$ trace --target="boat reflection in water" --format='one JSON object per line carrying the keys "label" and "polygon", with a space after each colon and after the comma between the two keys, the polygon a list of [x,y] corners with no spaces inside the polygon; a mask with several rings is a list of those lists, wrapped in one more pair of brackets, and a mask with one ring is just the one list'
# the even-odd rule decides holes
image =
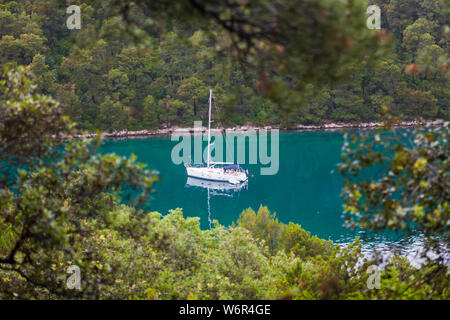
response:
{"label": "boat reflection in water", "polygon": [[187,177],[186,187],[191,188],[202,188],[207,190],[208,217],[210,228],[212,227],[211,213],[210,202],[211,196],[219,196],[234,197],[235,195],[239,195],[240,191],[244,189],[248,189],[248,180],[242,182],[237,184],[232,184],[227,182],[221,181],[216,181],[200,179],[192,177]]}

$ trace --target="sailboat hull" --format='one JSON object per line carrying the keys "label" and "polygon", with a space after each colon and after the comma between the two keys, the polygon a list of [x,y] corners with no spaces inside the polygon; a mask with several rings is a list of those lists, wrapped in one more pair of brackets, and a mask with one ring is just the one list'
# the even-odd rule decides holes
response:
{"label": "sailboat hull", "polygon": [[191,167],[187,166],[186,168],[188,176],[196,178],[214,181],[226,182],[236,184],[247,180],[245,173],[232,171],[228,173],[221,168],[207,167]]}
{"label": "sailboat hull", "polygon": [[235,192],[242,189],[247,187],[248,182],[246,181],[242,182],[238,184],[231,184],[226,181],[213,181],[204,179],[200,179],[192,177],[187,178],[186,186],[193,187],[197,187],[207,189],[214,191],[225,192]]}

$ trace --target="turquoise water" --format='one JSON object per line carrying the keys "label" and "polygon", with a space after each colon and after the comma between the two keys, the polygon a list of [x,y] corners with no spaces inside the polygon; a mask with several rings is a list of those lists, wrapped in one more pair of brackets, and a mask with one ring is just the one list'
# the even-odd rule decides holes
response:
{"label": "turquoise water", "polygon": [[279,172],[275,175],[260,175],[260,165],[243,165],[253,177],[249,178],[248,184],[241,189],[225,192],[209,189],[209,211],[208,207],[208,189],[200,187],[186,185],[187,179],[185,168],[182,164],[176,166],[171,160],[171,151],[178,141],[171,141],[170,137],[154,137],[138,139],[116,140],[106,140],[99,151],[105,153],[113,152],[122,155],[135,154],[140,162],[147,164],[149,168],[159,170],[162,179],[155,185],[156,193],[150,203],[151,209],[165,214],[169,209],[182,208],[185,216],[200,217],[201,228],[208,228],[210,220],[217,220],[224,226],[236,221],[243,210],[250,207],[256,210],[262,205],[268,206],[271,211],[276,213],[279,220],[284,223],[293,222],[299,224],[314,235],[339,242],[347,242],[356,236],[343,227],[341,191],[343,179],[337,171],[337,164],[340,160],[340,153],[343,141],[343,133],[338,131],[315,131],[313,132],[281,132],[279,140]]}

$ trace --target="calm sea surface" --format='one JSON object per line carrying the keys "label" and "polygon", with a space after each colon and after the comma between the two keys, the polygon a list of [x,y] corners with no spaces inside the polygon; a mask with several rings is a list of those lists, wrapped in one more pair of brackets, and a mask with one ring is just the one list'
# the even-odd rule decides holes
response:
{"label": "calm sea surface", "polygon": [[202,228],[209,228],[210,221],[215,219],[225,226],[237,220],[243,210],[250,207],[257,210],[260,205],[268,206],[271,211],[276,213],[279,220],[286,223],[291,222],[299,224],[314,235],[339,242],[347,242],[355,236],[343,227],[341,191],[343,179],[337,171],[337,164],[340,160],[340,151],[343,141],[343,132],[315,131],[313,132],[295,132],[291,133],[281,132],[279,138],[279,172],[274,175],[260,175],[260,168],[268,165],[241,165],[249,170],[250,177],[247,185],[229,190],[220,185],[202,185],[202,181],[188,181],[184,166],[174,164],[171,159],[172,149],[179,141],[171,141],[170,137],[157,137],[121,140],[106,140],[99,151],[106,154],[111,152],[127,156],[135,154],[140,162],[147,164],[149,168],[158,170],[162,177],[155,187],[157,191],[150,203],[151,209],[166,214],[169,209],[182,208],[185,216],[199,216]]}
{"label": "calm sea surface", "polygon": [[[105,140],[100,150],[103,153],[114,153],[127,156],[135,154],[139,161],[160,172],[162,179],[154,186],[157,192],[150,202],[150,209],[165,214],[171,209],[182,208],[185,216],[199,217],[202,229],[210,228],[212,220],[218,220],[221,225],[229,225],[237,220],[241,212],[250,207],[256,211],[260,205],[267,206],[284,223],[293,222],[323,239],[330,239],[343,247],[362,234],[356,234],[343,227],[341,189],[343,185],[343,177],[338,173],[337,165],[340,161],[340,155],[343,142],[343,131],[313,131],[311,132],[281,132],[279,136],[279,172],[274,175],[260,175],[260,168],[268,166],[263,164],[241,165],[249,170],[249,180],[246,185],[235,187],[228,184],[208,183],[207,181],[188,178],[183,164],[175,165],[171,158],[172,150],[180,141],[171,141],[171,137],[159,137],[119,140]],[[370,255],[373,248],[383,251],[386,259],[392,255],[392,250],[406,256],[413,265],[419,266],[423,261],[417,255],[423,246],[423,239],[419,234],[402,240],[401,236],[392,234],[381,234],[375,236],[372,240],[363,242],[363,252]],[[378,170],[372,171],[366,175],[377,175]],[[225,149],[230,147],[229,143],[223,142]],[[245,147],[248,153],[249,148],[247,139]],[[206,150],[206,141],[202,146]],[[450,256],[447,262],[450,266]],[[270,138],[267,145],[271,144]]]}

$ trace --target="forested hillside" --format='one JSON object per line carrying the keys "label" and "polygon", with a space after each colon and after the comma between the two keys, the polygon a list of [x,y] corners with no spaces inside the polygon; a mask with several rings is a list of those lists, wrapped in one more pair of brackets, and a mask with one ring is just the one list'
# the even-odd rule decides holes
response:
{"label": "forested hillside", "polygon": [[[123,129],[133,130],[148,129],[177,125],[184,126],[192,125],[194,119],[206,119],[208,88],[213,87],[216,101],[214,113],[219,125],[228,126],[244,124],[294,126],[298,124],[318,124],[330,121],[352,122],[375,121],[379,119],[378,111],[385,105],[395,114],[403,114],[408,118],[419,116],[429,119],[450,118],[448,107],[450,98],[448,62],[449,30],[444,27],[448,13],[448,3],[444,0],[374,0],[367,4],[377,4],[381,7],[382,26],[388,33],[381,32],[376,36],[392,38],[392,51],[372,69],[363,64],[352,64],[349,78],[336,84],[319,88],[307,86],[298,108],[288,109],[259,95],[257,88],[257,74],[223,54],[216,54],[216,43],[201,31],[175,25],[153,28],[150,36],[137,46],[119,19],[109,15],[108,2],[76,1],[81,8],[82,26],[80,30],[69,30],[66,26],[68,2],[48,0],[0,1],[0,63],[2,68],[7,65],[27,65],[36,76],[39,91],[52,96],[61,102],[64,112],[75,121],[80,129],[109,131]],[[104,33],[93,41],[91,36],[99,30]]]}

